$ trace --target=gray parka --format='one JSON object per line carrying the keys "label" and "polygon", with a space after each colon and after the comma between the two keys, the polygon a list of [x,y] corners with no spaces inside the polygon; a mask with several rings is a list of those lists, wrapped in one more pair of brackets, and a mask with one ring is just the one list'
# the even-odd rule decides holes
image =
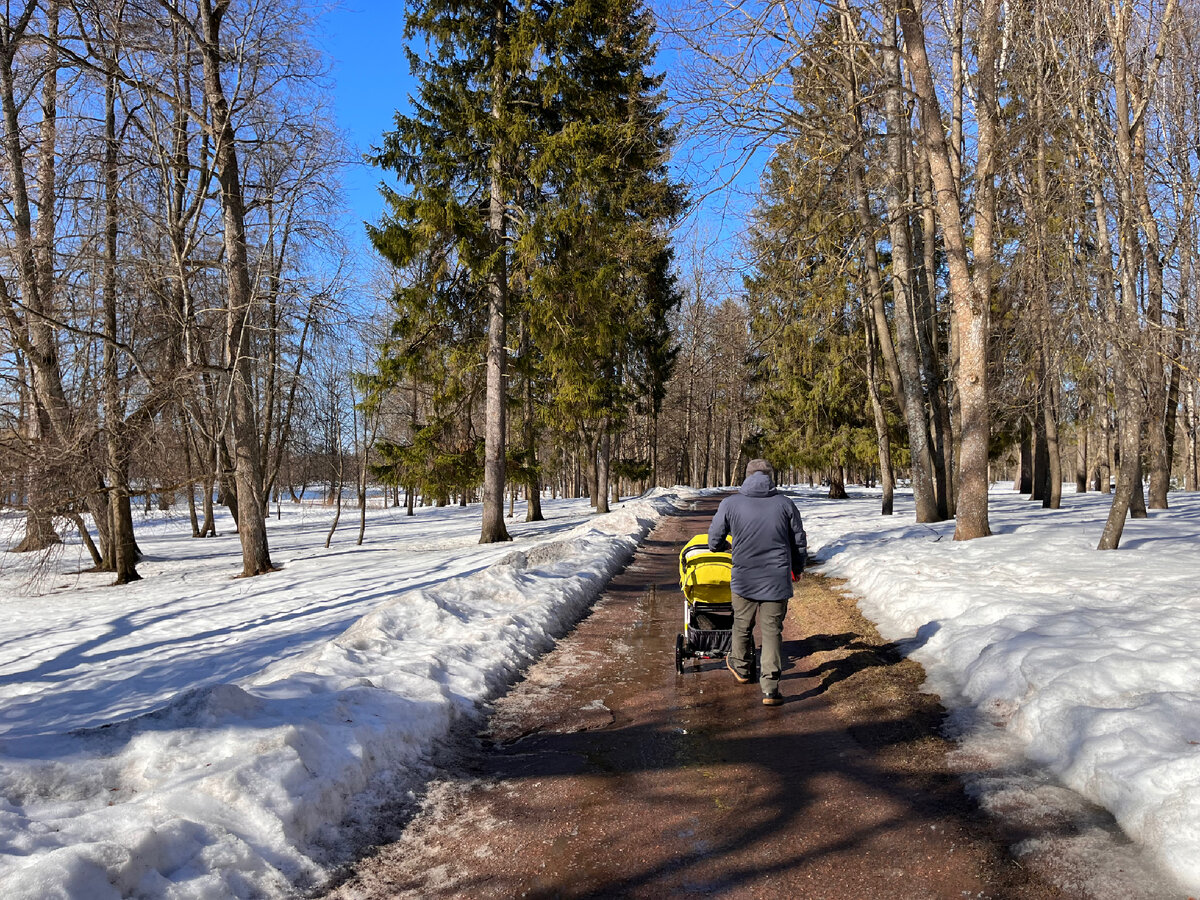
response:
{"label": "gray parka", "polygon": [[792,575],[800,576],[806,560],[807,541],[800,514],[792,500],[777,492],[771,478],[761,471],[747,476],[738,493],[723,499],[708,531],[709,550],[725,551],[730,547],[726,539],[731,533],[733,538],[732,553],[733,559],[732,590],[744,598],[757,601],[779,601],[792,597]]}

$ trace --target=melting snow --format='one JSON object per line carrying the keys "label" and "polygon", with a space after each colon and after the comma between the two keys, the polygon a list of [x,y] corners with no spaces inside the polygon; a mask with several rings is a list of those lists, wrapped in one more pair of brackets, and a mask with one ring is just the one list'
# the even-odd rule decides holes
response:
{"label": "melting snow", "polygon": [[[1033,764],[1090,801],[1111,811],[1124,832],[1193,894],[1200,889],[1200,513],[1200,494],[1171,493],[1172,509],[1126,523],[1121,551],[1096,551],[1111,496],[1064,492],[1062,510],[1045,510],[1001,485],[991,492],[991,538],[954,543],[954,522],[913,525],[911,495],[898,497],[896,514],[890,521],[878,516],[879,496],[861,492],[841,503],[804,493],[799,501],[813,554],[826,561],[822,573],[846,579],[864,613],[926,669],[927,687],[955,712],[951,720],[967,754]],[[1030,795],[1023,802],[1033,809],[1043,802]],[[1028,791],[1046,790],[1040,781]]]}
{"label": "melting snow", "polygon": [[660,491],[599,517],[588,515],[587,501],[546,502],[547,522],[510,524],[513,544],[479,546],[477,509],[423,509],[410,520],[398,509],[372,510],[363,547],[353,546],[357,523],[343,525],[329,551],[321,548],[331,512],[320,508],[284,506],[284,520],[271,522],[272,556],[283,570],[254,579],[235,579],[239,558],[234,531],[216,539],[192,540],[186,520],[164,518],[139,526],[144,581],[120,589],[103,586],[112,576],[79,574],[79,547],[67,545],[48,563],[4,553],[0,573],[0,735],[0,890],[6,898],[231,897],[284,896],[298,885],[317,883],[345,845],[346,820],[386,800],[419,774],[436,741],[566,632],[679,494]]}

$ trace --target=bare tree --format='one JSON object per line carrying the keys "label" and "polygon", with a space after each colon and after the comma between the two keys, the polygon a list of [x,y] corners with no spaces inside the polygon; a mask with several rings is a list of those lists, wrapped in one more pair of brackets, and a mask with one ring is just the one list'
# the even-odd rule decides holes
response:
{"label": "bare tree", "polygon": [[924,114],[923,143],[933,181],[947,262],[957,340],[958,367],[956,383],[960,407],[957,502],[955,540],[964,540],[988,535],[988,463],[990,411],[988,401],[988,326],[991,291],[995,217],[993,180],[998,114],[995,93],[1000,3],[996,0],[983,0],[978,28],[977,139],[974,182],[975,210],[973,241],[974,276],[970,269],[961,209],[961,185],[955,177],[950,150],[944,137],[943,117],[926,48],[921,0],[898,0],[897,12],[905,38],[904,54]]}

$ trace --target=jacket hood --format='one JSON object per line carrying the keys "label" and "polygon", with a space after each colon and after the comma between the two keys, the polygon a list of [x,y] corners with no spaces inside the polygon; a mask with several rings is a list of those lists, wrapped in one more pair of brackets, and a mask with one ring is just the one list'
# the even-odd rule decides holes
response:
{"label": "jacket hood", "polygon": [[739,489],[739,493],[753,497],[764,497],[774,495],[776,491],[775,486],[769,476],[762,472],[756,472],[747,477]]}

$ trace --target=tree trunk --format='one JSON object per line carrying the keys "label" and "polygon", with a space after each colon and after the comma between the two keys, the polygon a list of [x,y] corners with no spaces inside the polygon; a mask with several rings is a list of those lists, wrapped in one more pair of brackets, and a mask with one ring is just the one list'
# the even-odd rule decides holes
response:
{"label": "tree trunk", "polygon": [[1034,472],[1035,468],[1033,443],[1031,439],[1031,434],[1027,426],[1023,424],[1019,446],[1018,476],[1016,482],[1018,493],[1031,495],[1032,500],[1034,490]]}
{"label": "tree trunk", "polygon": [[[1172,336],[1170,360],[1171,370],[1166,393],[1166,413],[1164,425],[1165,443],[1165,468],[1168,484],[1174,468],[1176,435],[1179,417],[1181,376],[1186,320],[1186,303],[1179,303],[1176,308],[1175,323]],[[1180,298],[1189,297],[1192,289],[1192,265],[1194,248],[1190,218],[1184,228],[1185,238],[1189,245],[1188,249],[1180,249]]]}
{"label": "tree trunk", "polygon": [[618,471],[614,471],[612,460],[621,460],[621,433],[618,431],[614,436],[612,440],[612,449],[610,457],[609,470],[610,474],[609,478],[611,491],[610,507],[618,505],[620,501],[621,493],[621,477]]}
{"label": "tree trunk", "polygon": [[845,488],[845,466],[836,464],[830,469],[830,483],[827,495],[828,499],[848,499],[848,495]]}
{"label": "tree trunk", "polygon": [[1140,453],[1139,422],[1130,421],[1136,414],[1133,403],[1118,402],[1120,446],[1120,469],[1113,499],[1097,550],[1118,549],[1126,516],[1131,507],[1135,486],[1140,494]]}
{"label": "tree trunk", "polygon": [[[1112,244],[1108,224],[1108,206],[1100,183],[1101,175],[1098,164],[1092,167],[1092,204],[1095,212],[1097,243],[1102,255],[1100,259],[1101,314],[1109,331],[1114,332],[1118,330],[1120,316],[1116,300],[1114,279],[1111,267]],[[1103,370],[1097,392],[1098,417],[1101,423],[1103,446],[1101,453],[1101,481],[1096,490],[1106,494],[1111,493],[1113,476],[1116,471],[1115,461],[1116,451],[1112,433],[1112,408],[1109,402],[1109,377]],[[1114,395],[1119,391],[1116,382],[1119,367],[1114,359],[1112,391]]]}
{"label": "tree trunk", "polygon": [[[538,436],[535,419],[535,403],[533,379],[529,366],[526,366],[523,382],[523,433],[527,471],[526,483],[527,513],[525,522],[544,521],[541,505],[541,480],[538,468],[537,448]],[[520,317],[520,350],[522,357],[527,359],[531,349],[527,312]]]}
{"label": "tree trunk", "polygon": [[1088,488],[1087,482],[1088,478],[1089,446],[1088,447],[1089,430],[1087,422],[1087,407],[1081,403],[1076,429],[1076,493],[1086,493]]}
{"label": "tree trunk", "polygon": [[960,406],[960,441],[955,540],[965,540],[990,535],[988,520],[988,473],[989,423],[987,372],[988,325],[994,248],[994,196],[993,169],[996,138],[995,63],[998,38],[996,23],[999,0],[983,0],[980,23],[978,97],[980,111],[977,142],[974,245],[975,274],[972,280],[961,213],[958,186],[954,178],[943,128],[941,111],[926,50],[920,0],[898,0],[898,12],[905,39],[905,56],[925,115],[922,136],[936,195],[943,236],[958,344],[957,392]]}
{"label": "tree trunk", "polygon": [[1145,179],[1146,151],[1145,128],[1137,127],[1133,134],[1133,159],[1132,180],[1134,197],[1138,211],[1138,222],[1144,235],[1141,251],[1145,269],[1145,297],[1147,328],[1144,334],[1146,345],[1143,361],[1145,367],[1147,405],[1146,446],[1150,472],[1148,506],[1153,509],[1167,509],[1170,474],[1169,451],[1167,445],[1167,388],[1164,375],[1164,356],[1166,351],[1163,330],[1164,267],[1156,217],[1150,203]]}
{"label": "tree trunk", "polygon": [[187,472],[187,481],[186,486],[188,501],[189,520],[193,538],[198,538],[201,534],[195,501],[196,483],[193,478],[194,470],[190,438],[186,431],[186,424],[180,421],[180,425],[183,439],[182,443],[185,465]]}
{"label": "tree trunk", "polygon": [[[875,359],[875,346],[879,344],[886,360],[888,351],[892,353],[891,366],[895,369],[894,384],[898,397],[903,396],[903,382],[891,343],[884,307],[883,286],[868,193],[865,184],[861,159],[864,149],[862,116],[858,94],[859,90],[857,72],[851,54],[849,69],[848,100],[855,112],[856,124],[853,157],[850,167],[852,183],[856,200],[856,212],[864,254],[864,266],[867,276],[862,314],[866,336],[866,352],[869,393],[875,425],[880,468],[883,480],[882,515],[892,515],[894,502],[890,441]],[[842,17],[841,23],[846,45],[852,48],[856,44],[851,39],[851,18],[847,0],[839,0]],[[887,343],[886,350],[875,337],[880,328]],[[730,481],[727,432],[726,484]]]}
{"label": "tree trunk", "polygon": [[890,450],[890,436],[880,390],[878,370],[875,359],[875,342],[871,318],[864,314],[863,318],[866,340],[867,382],[876,434],[882,491],[881,514],[885,516],[892,516],[894,508],[894,475]]}
{"label": "tree trunk", "polygon": [[[485,447],[482,522],[480,544],[511,540],[504,521],[507,392],[506,387],[507,352],[506,343],[508,280],[504,190],[502,181],[505,162],[498,147],[493,147],[490,163],[489,229],[494,257],[488,280],[488,331],[486,361]],[[504,100],[499,64],[494,62],[497,68],[492,82],[492,117],[501,119]],[[498,4],[496,16],[503,33],[504,4]]]}
{"label": "tree trunk", "polygon": [[731,484],[733,463],[732,452],[732,422],[727,419],[725,425],[722,477],[721,481],[722,485],[727,487]]}
{"label": "tree trunk", "polygon": [[599,451],[597,456],[596,497],[596,509],[598,513],[606,513],[610,511],[609,502],[609,490],[611,451],[611,436],[608,429],[608,422],[607,419],[601,421],[601,435],[599,443]]}
{"label": "tree trunk", "polygon": [[1148,518],[1148,514],[1144,483],[1145,479],[1141,453],[1138,453],[1136,475],[1130,502],[1130,517],[1136,519]]}
{"label": "tree trunk", "polygon": [[896,348],[902,383],[902,403],[910,447],[912,483],[917,523],[940,521],[937,490],[933,475],[933,461],[920,360],[920,353],[913,313],[912,257],[908,219],[904,206],[907,193],[904,189],[907,168],[904,161],[905,147],[909,140],[901,94],[902,86],[899,54],[896,43],[895,20],[891,18],[884,26],[885,102],[888,153],[886,198],[892,256],[892,279],[896,329]]}
{"label": "tree trunk", "polygon": [[211,111],[214,136],[214,160],[217,167],[224,223],[224,241],[228,304],[224,360],[230,377],[230,431],[234,444],[234,471],[237,493],[237,520],[243,560],[242,576],[254,576],[274,570],[269,553],[263,499],[260,495],[264,484],[260,451],[248,324],[252,294],[245,228],[245,210],[233,123],[221,80],[222,51],[219,28],[229,0],[200,0],[199,9],[205,39],[202,52],[206,100]]}
{"label": "tree trunk", "polygon": [[127,437],[125,433],[124,408],[118,381],[116,352],[117,330],[117,306],[118,169],[115,104],[117,83],[115,72],[111,71],[106,76],[103,170],[106,221],[102,295],[104,337],[102,372],[104,399],[104,426],[111,520],[112,556],[115,584],[125,584],[141,579],[136,569],[137,557],[130,500]]}
{"label": "tree trunk", "polygon": [[[17,88],[14,67],[21,46],[31,40],[25,32],[36,5],[29,3],[24,15],[12,15],[0,36],[0,99],[4,121],[3,146],[9,181],[3,189],[12,214],[9,227],[13,265],[21,294],[17,304],[9,291],[7,270],[0,278],[0,306],[17,350],[24,355],[29,382],[30,414],[26,420],[27,434],[39,451],[32,454],[26,484],[26,534],[15,550],[21,552],[41,550],[61,540],[54,530],[51,515],[54,491],[61,488],[48,465],[73,446],[68,405],[63,385],[56,334],[44,316],[53,313],[55,285],[54,255],[57,212],[56,201],[58,50],[56,39],[47,42],[43,61],[42,119],[39,137],[41,148],[37,181],[38,210],[36,235],[26,171],[25,150],[18,112],[18,93],[24,98],[25,87]],[[47,3],[48,32],[56,33],[59,11],[58,2]],[[97,508],[89,502],[94,518]]]}
{"label": "tree trunk", "polygon": [[72,511],[69,515],[70,518],[75,525],[80,536],[81,540],[93,561],[93,567],[96,571],[101,569],[103,562],[101,554],[93,541],[83,520],[81,515],[77,512]]}
{"label": "tree trunk", "polygon": [[[410,419],[410,428],[412,437],[414,440],[418,430],[418,408],[419,404],[418,383],[415,374],[412,379],[411,392]],[[415,477],[412,473],[406,473],[409,480],[406,486],[406,516],[415,516],[415,498],[418,488]]]}
{"label": "tree trunk", "polygon": [[[1137,230],[1138,211],[1134,201],[1135,136],[1144,126],[1144,106],[1131,118],[1131,84],[1127,67],[1128,7],[1119,6],[1106,9],[1109,39],[1112,49],[1115,107],[1114,136],[1118,167],[1117,179],[1118,219],[1121,255],[1120,273],[1122,301],[1113,324],[1117,338],[1139,334],[1136,300],[1138,294],[1137,265],[1142,256]],[[1117,391],[1120,473],[1114,498],[1098,549],[1117,549],[1126,515],[1132,513],[1135,517],[1144,511],[1141,477],[1141,435],[1145,410],[1141,392],[1127,348],[1118,344],[1113,355],[1114,379]],[[1164,33],[1176,0],[1169,0],[1162,16]]]}
{"label": "tree trunk", "polygon": [[[359,455],[359,464],[356,481],[359,521],[356,546],[362,546],[365,536],[369,463],[369,451],[371,439],[371,430],[368,423],[368,414],[363,412],[362,421],[361,444],[361,451]],[[358,405],[352,391],[352,400],[354,411],[354,423],[356,440],[359,436],[358,427]]]}
{"label": "tree trunk", "polygon": [[1044,508],[1057,509],[1061,508],[1062,478],[1062,471],[1057,418],[1056,395],[1053,384],[1048,377],[1045,382],[1045,393],[1043,404],[1044,431],[1046,439],[1046,450],[1048,459],[1047,472],[1048,488],[1042,502]]}
{"label": "tree trunk", "polygon": [[1198,480],[1197,476],[1198,459],[1197,448],[1197,421],[1195,395],[1196,391],[1196,386],[1193,380],[1189,378],[1190,384],[1184,398],[1186,437],[1186,457],[1185,490],[1191,492],[1197,491]]}
{"label": "tree trunk", "polygon": [[214,537],[219,536],[215,527],[214,495],[220,476],[220,456],[218,444],[215,439],[210,442],[207,473],[201,482],[203,492],[201,533],[201,537]]}
{"label": "tree trunk", "polygon": [[336,469],[337,475],[337,481],[334,493],[333,499],[335,506],[335,515],[332,521],[324,543],[325,550],[330,547],[332,538],[340,521],[342,509],[342,501],[344,458],[340,452],[338,455],[338,464]]}
{"label": "tree trunk", "polygon": [[651,480],[651,487],[658,487],[658,438],[659,418],[656,412],[651,415],[650,448]]}
{"label": "tree trunk", "polygon": [[1049,486],[1048,469],[1049,455],[1047,445],[1042,397],[1039,397],[1033,415],[1032,430],[1033,445],[1030,501],[1044,501],[1048,493]]}
{"label": "tree trunk", "polygon": [[922,208],[920,234],[921,264],[917,267],[915,317],[927,385],[932,433],[932,451],[935,487],[937,491],[939,516],[945,520],[954,508],[954,492],[951,418],[941,355],[938,348],[940,339],[935,288],[937,267],[936,248],[936,216],[928,164],[923,156],[909,150],[910,171],[916,167],[920,171],[910,176],[921,184]]}

